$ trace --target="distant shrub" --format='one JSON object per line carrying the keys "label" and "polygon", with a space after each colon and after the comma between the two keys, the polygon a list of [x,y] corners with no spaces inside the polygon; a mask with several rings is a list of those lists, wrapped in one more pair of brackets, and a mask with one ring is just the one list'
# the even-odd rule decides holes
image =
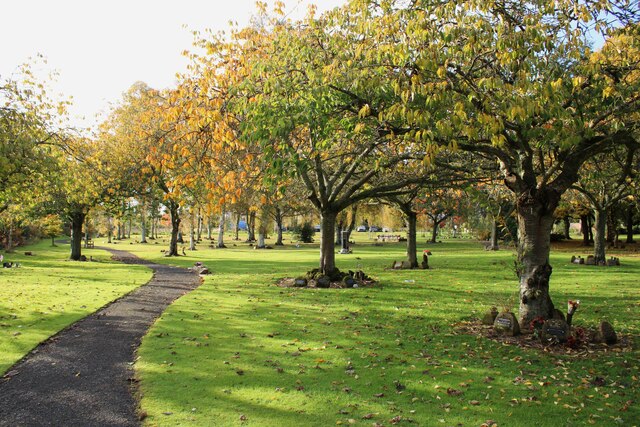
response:
{"label": "distant shrub", "polygon": [[565,240],[565,238],[564,234],[560,233],[551,233],[550,237],[550,241],[553,242],[559,242]]}
{"label": "distant shrub", "polygon": [[315,231],[313,227],[310,222],[305,222],[303,225],[293,230],[294,235],[298,241],[305,243],[313,243],[314,239]]}

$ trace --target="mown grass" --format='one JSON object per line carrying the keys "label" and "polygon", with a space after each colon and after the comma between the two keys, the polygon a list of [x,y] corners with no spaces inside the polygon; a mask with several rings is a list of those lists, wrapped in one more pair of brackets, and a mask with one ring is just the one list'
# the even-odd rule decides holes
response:
{"label": "mown grass", "polygon": [[374,247],[362,233],[352,255],[337,255],[339,269],[362,269],[381,281],[378,287],[351,289],[297,289],[274,286],[277,278],[299,275],[317,264],[317,245],[256,251],[242,243],[224,250],[201,249],[182,258],[164,259],[160,245],[129,245],[125,248],[159,262],[188,266],[202,260],[213,272],[199,289],[177,301],[166,311],[143,340],[136,368],[141,381],[142,407],[148,426],[194,425],[299,426],[360,425],[478,426],[491,419],[501,426],[637,425],[640,415],[638,408],[640,318],[638,314],[640,259],[637,254],[624,254],[621,268],[601,268],[570,265],[570,253],[553,251],[552,295],[562,310],[568,298],[583,301],[573,321],[576,326],[592,324],[606,317],[620,333],[632,337],[633,348],[612,347],[592,356],[556,355],[504,345],[481,337],[458,333],[455,323],[480,316],[491,306],[516,308],[517,293],[512,251],[485,252],[477,242],[453,241],[419,248],[432,250],[431,271],[392,271],[384,269],[403,257],[403,244]]}
{"label": "mown grass", "polygon": [[[131,291],[151,278],[151,270],[141,266],[130,266],[112,262],[108,253],[98,249],[86,250],[86,254],[93,257],[94,262],[76,262],[68,261],[69,245],[51,247],[49,241],[43,241],[36,245],[18,248],[15,253],[8,254],[4,253],[5,262],[17,262],[22,265],[18,268],[0,269],[0,376],[11,366],[41,342],[76,321],[94,312],[99,308]],[[24,256],[25,251],[33,251],[33,256]]]}

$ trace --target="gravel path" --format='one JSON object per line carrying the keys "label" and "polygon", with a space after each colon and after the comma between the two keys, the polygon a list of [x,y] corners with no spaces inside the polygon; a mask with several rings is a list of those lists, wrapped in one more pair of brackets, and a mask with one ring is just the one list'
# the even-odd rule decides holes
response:
{"label": "gravel path", "polygon": [[154,264],[144,261],[127,252],[103,248],[110,251],[116,259],[126,263],[145,265],[154,270],[154,276],[149,283],[64,330],[39,346],[24,359],[12,367],[0,381],[0,426],[139,426],[136,401],[132,394],[135,390],[132,384],[134,374],[132,366],[137,348],[142,338],[155,319],[176,299],[199,286],[200,278],[194,273],[186,269]]}

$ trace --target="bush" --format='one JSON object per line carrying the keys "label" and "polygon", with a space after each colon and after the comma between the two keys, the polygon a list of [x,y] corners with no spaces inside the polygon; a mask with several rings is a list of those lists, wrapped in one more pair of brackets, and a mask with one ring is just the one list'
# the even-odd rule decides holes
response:
{"label": "bush", "polygon": [[315,231],[313,227],[310,222],[305,222],[302,226],[294,230],[294,235],[298,241],[305,243],[313,243],[314,239]]}
{"label": "bush", "polygon": [[564,234],[562,233],[551,233],[550,237],[550,241],[553,242],[559,242],[564,240],[565,238]]}

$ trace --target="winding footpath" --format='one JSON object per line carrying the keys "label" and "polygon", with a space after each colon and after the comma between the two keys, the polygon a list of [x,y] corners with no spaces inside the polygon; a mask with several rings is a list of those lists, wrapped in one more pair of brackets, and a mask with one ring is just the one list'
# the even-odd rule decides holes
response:
{"label": "winding footpath", "polygon": [[200,280],[199,276],[187,269],[150,263],[124,251],[101,248],[110,251],[116,259],[125,263],[145,265],[155,271],[151,281],[93,314],[77,322],[40,345],[26,357],[11,368],[6,376],[0,379],[0,426],[139,426],[136,400],[133,395],[133,364],[136,350],[149,327],[173,301],[199,286]]}

